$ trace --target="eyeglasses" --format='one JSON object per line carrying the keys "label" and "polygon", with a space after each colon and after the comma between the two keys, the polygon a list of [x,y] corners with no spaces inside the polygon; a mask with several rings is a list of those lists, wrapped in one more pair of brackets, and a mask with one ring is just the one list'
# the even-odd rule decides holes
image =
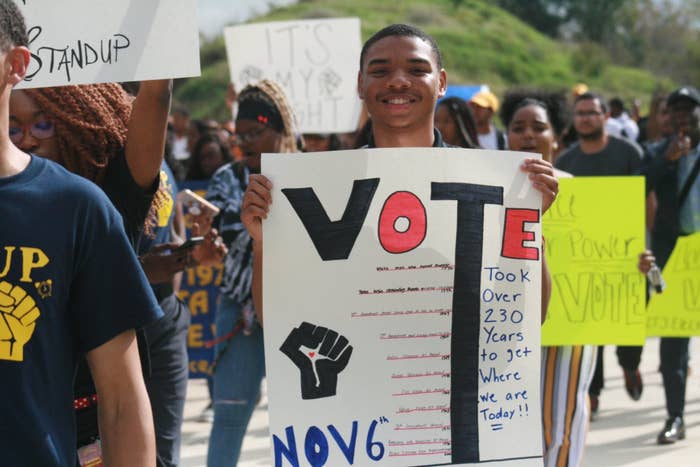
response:
{"label": "eyeglasses", "polygon": [[40,121],[29,125],[11,125],[9,128],[9,136],[11,141],[15,144],[20,143],[27,131],[35,138],[39,140],[47,139],[55,135],[55,127],[53,123],[49,121]]}
{"label": "eyeglasses", "polygon": [[594,117],[598,117],[602,115],[602,112],[596,111],[579,111],[574,113],[575,117],[581,118]]}
{"label": "eyeglasses", "polygon": [[235,145],[239,145],[253,142],[260,138],[262,134],[268,127],[266,126],[258,130],[254,130],[246,133],[237,133],[233,136],[232,140]]}

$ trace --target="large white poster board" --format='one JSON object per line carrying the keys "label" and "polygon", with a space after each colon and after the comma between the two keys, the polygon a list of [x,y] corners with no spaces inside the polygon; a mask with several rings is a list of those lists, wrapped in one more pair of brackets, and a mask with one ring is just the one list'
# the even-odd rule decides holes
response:
{"label": "large white poster board", "polygon": [[141,0],[15,0],[26,19],[32,56],[28,75],[18,88],[41,87],[109,82],[135,81],[200,76],[199,47],[199,36],[196,11],[196,0],[145,1]]}
{"label": "large white poster board", "polygon": [[410,149],[378,149],[295,155],[263,155],[263,171],[273,182],[273,204],[264,225],[264,331],[271,435],[276,466],[462,465],[497,460],[499,465],[542,466],[542,455],[539,393],[540,365],[541,250],[540,197],[518,165],[531,154],[457,149],[414,148]]}
{"label": "large white poster board", "polygon": [[224,30],[231,79],[238,91],[248,84],[254,83],[264,78],[272,79],[282,86],[294,109],[300,130],[305,133],[330,133],[354,131],[357,125],[361,104],[357,95],[357,76],[361,46],[359,18],[308,20],[249,24],[230,27]]}

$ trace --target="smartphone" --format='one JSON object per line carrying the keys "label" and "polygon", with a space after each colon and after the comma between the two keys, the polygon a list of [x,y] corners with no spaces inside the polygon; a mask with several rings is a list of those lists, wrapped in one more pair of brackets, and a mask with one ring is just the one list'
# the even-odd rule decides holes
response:
{"label": "smartphone", "polygon": [[180,252],[184,251],[189,250],[200,244],[204,241],[204,237],[199,236],[201,237],[192,237],[179,246],[172,251],[175,252]]}
{"label": "smartphone", "polygon": [[183,204],[187,207],[189,212],[194,215],[199,215],[204,212],[202,211],[210,213],[213,218],[220,213],[220,209],[200,196],[188,189],[184,189],[180,194],[182,198]]}

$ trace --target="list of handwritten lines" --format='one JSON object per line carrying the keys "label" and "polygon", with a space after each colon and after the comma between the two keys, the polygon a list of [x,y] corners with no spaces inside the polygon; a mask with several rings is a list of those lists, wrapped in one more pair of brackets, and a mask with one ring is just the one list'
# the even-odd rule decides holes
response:
{"label": "list of handwritten lines", "polygon": [[[376,337],[387,352],[380,357],[391,366],[389,392],[393,401],[390,410],[394,413],[393,428],[395,435],[389,442],[387,456],[396,458],[407,456],[447,456],[451,454],[450,437],[443,438],[450,430],[450,351],[449,340],[452,334],[450,328],[452,309],[446,301],[454,289],[452,282],[454,264],[444,263],[428,263],[417,265],[379,266],[374,270],[388,278],[384,273],[406,274],[410,275],[396,283],[357,289],[357,294],[366,298],[360,300],[368,305],[352,313],[351,318],[388,318],[377,331]],[[432,301],[432,305],[402,308],[410,296],[412,301]],[[435,325],[427,328],[424,321],[390,319],[411,317],[429,319]]]}

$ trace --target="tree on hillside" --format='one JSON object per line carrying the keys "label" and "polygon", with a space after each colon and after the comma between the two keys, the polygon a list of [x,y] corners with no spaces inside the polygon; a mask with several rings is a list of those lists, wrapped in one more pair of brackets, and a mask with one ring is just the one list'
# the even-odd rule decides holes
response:
{"label": "tree on hillside", "polygon": [[562,27],[566,25],[578,32],[579,38],[587,41],[600,42],[615,31],[615,13],[630,0],[532,0],[528,1],[514,0],[498,0],[498,5],[520,19],[526,22],[541,32],[556,38],[561,36]]}
{"label": "tree on hillside", "polygon": [[700,84],[700,25],[697,21],[700,16],[700,0],[686,0],[682,2],[671,0],[638,0],[627,5],[618,12],[617,28],[614,35],[605,40],[604,44],[614,61],[622,64],[645,68],[658,75],[666,75],[678,82]]}
{"label": "tree on hillside", "polygon": [[570,0],[532,0],[528,1],[514,0],[498,0],[496,4],[518,18],[526,22],[539,31],[551,37],[555,38],[559,36],[559,29],[567,20],[566,8],[565,4]]}
{"label": "tree on hillside", "polygon": [[566,38],[578,42],[583,49],[582,56],[596,43],[610,58],[612,62],[622,65],[645,68],[659,76],[667,76],[678,82],[700,84],[700,0],[497,0],[498,5],[543,33],[556,38]]}

